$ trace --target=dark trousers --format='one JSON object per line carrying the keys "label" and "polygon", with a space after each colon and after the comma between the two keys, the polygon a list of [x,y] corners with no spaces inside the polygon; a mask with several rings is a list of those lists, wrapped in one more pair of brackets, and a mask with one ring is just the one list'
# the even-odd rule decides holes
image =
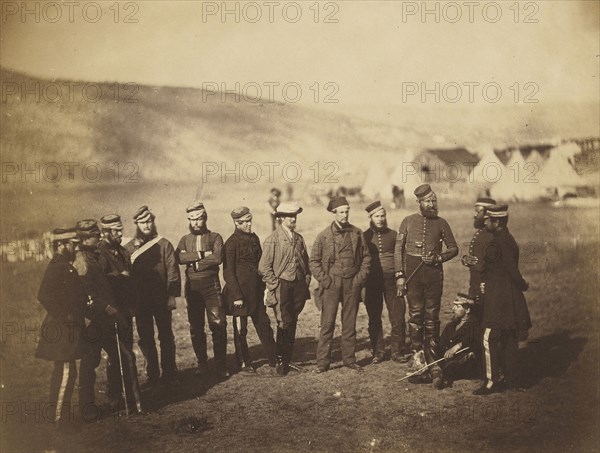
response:
{"label": "dark trousers", "polygon": [[298,320],[299,315],[304,308],[306,300],[307,291],[304,279],[301,280],[289,281],[281,279],[279,290],[279,304],[272,307],[277,321],[276,349],[278,361],[288,366],[292,358]]}
{"label": "dark trousers", "polygon": [[143,307],[138,309],[136,313],[136,321],[139,340],[139,345],[146,360],[146,374],[149,380],[157,380],[160,376],[158,354],[154,336],[154,323],[155,321],[158,332],[158,338],[160,343],[162,375],[165,379],[173,378],[177,372],[175,356],[175,345],[174,336],[172,328],[172,313],[167,306],[166,301],[162,304]]}
{"label": "dark trousers", "polygon": [[[248,318],[251,318],[256,331],[270,365],[275,367],[276,359],[275,342],[273,336],[273,332],[270,320],[266,312],[266,308],[261,301],[253,313],[249,316],[238,316],[234,317],[234,342],[236,350],[236,357],[239,363],[243,362],[245,366],[249,366],[251,362],[247,340],[248,324]],[[239,329],[236,321],[239,320]]]}
{"label": "dark trousers", "polygon": [[[409,312],[409,323],[411,347],[415,351],[423,349],[423,337],[428,338],[438,338],[440,324],[439,315],[443,285],[443,272],[441,264],[431,265],[423,264],[408,284],[408,291],[407,295]],[[410,276],[422,260],[418,257],[406,255],[406,270],[407,276]]]}
{"label": "dark trousers", "polygon": [[342,307],[342,342],[341,346],[343,363],[348,365],[356,361],[355,353],[356,345],[356,321],[359,303],[360,288],[356,287],[353,278],[347,278],[332,276],[332,282],[329,288],[324,289],[322,297],[321,323],[320,334],[317,349],[317,367],[328,369],[331,361],[331,353],[338,307],[341,301]]}
{"label": "dark trousers", "polygon": [[[449,381],[453,381],[462,378],[476,377],[479,369],[479,358],[469,350],[454,355],[451,359],[444,360],[429,367],[432,378],[441,377]],[[427,364],[430,364],[442,358],[446,351],[452,346],[442,344],[431,337],[424,345],[424,353]]]}
{"label": "dark trousers", "polygon": [[[83,418],[89,421],[98,415],[97,409],[95,406],[95,392],[96,370],[101,361],[101,354],[102,350],[106,351],[108,358],[118,366],[119,362],[119,356],[114,326],[105,321],[97,322],[92,321],[86,328],[84,336],[84,350],[80,365],[80,372],[79,383],[80,387],[79,396],[79,400],[80,408]],[[124,376],[128,378],[128,384],[130,388],[133,385],[132,376],[137,376],[137,371],[135,365],[135,356],[132,355],[123,341],[120,341],[119,345],[121,349],[121,353],[123,361]]]}
{"label": "dark trousers", "polygon": [[209,276],[201,279],[188,280],[186,284],[186,294],[187,310],[192,344],[199,365],[205,365],[208,359],[207,354],[207,337],[205,329],[206,318],[208,318],[208,325],[212,335],[213,349],[215,364],[222,367],[225,363],[227,343],[227,322],[220,295],[221,290],[218,276]]}
{"label": "dark trousers", "polygon": [[503,373],[506,380],[509,385],[514,385],[518,379],[517,372],[517,362],[518,344],[517,335],[515,330],[492,327],[484,328],[483,341],[486,375],[487,380],[497,384],[500,380]]}
{"label": "dark trousers", "polygon": [[482,301],[482,295],[480,291],[480,285],[483,281],[483,273],[472,269],[470,270],[469,289],[469,296],[474,299],[478,301]]}
{"label": "dark trousers", "polygon": [[68,362],[55,361],[50,384],[50,404],[55,408],[54,419],[54,423],[69,421],[71,420],[71,401],[77,376],[77,371],[76,360]]}
{"label": "dark trousers", "polygon": [[123,378],[125,382],[126,394],[128,403],[136,403],[135,394],[139,395],[139,384],[137,375],[136,358],[133,349],[134,340],[133,335],[133,320],[131,315],[124,315],[121,322],[118,323],[118,329],[121,352],[122,364],[119,360],[119,357],[109,357],[107,368],[107,378],[108,396],[111,401],[119,400],[123,391],[123,383],[121,379],[121,366],[123,370]]}
{"label": "dark trousers", "polygon": [[387,275],[369,276],[366,287],[365,306],[368,314],[369,322],[368,327],[369,335],[374,357],[383,357],[385,350],[384,338],[382,321],[383,301],[385,298],[385,301],[391,325],[391,353],[393,357],[401,354],[405,336],[405,312],[406,310],[404,298],[397,295],[397,289],[395,275]]}

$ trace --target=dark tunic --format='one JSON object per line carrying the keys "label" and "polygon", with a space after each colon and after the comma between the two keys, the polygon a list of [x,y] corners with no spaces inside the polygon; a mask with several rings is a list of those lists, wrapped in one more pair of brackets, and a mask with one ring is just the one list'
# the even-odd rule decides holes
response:
{"label": "dark tunic", "polygon": [[112,288],[117,308],[124,313],[132,314],[135,307],[135,292],[130,276],[122,275],[124,271],[131,272],[130,259],[129,254],[124,247],[118,244],[110,244],[105,241],[101,241],[98,247],[99,257],[99,262]]}
{"label": "dark tunic", "polygon": [[469,267],[470,276],[469,289],[469,296],[475,298],[480,296],[480,285],[483,281],[483,271],[485,264],[485,257],[487,248],[492,239],[493,235],[484,228],[483,228],[476,231],[472,239],[469,244],[469,254],[476,257],[478,260],[477,264]]}
{"label": "dark tunic", "polygon": [[47,267],[39,289],[38,299],[48,312],[42,324],[40,339],[35,356],[45,360],[66,362],[82,358],[82,332],[85,325],[84,312],[87,300],[87,296],[78,277],[77,272],[64,256],[57,254],[52,259]]}
{"label": "dark tunic", "polygon": [[462,343],[461,349],[467,347],[471,348],[467,352],[473,352],[479,357],[481,352],[482,338],[482,330],[480,322],[473,317],[457,329],[460,321],[454,320],[450,321],[445,327],[440,337],[440,346],[444,352],[457,344]]}
{"label": "dark tunic", "polygon": [[384,275],[394,275],[395,270],[394,263],[394,252],[397,235],[397,232],[387,227],[378,229],[371,225],[371,227],[365,231],[364,235],[371,257],[371,266],[369,276],[370,281],[374,277],[380,277]]}
{"label": "dark tunic", "polygon": [[[237,228],[232,235],[228,238],[224,245],[223,273],[225,284],[223,291],[223,296],[229,315],[238,316],[248,316],[252,314],[258,305],[264,303],[264,295],[265,285],[258,271],[258,266],[262,253],[259,237],[254,233],[247,234]],[[233,304],[234,300],[243,300],[244,304],[242,308],[235,308]]]}
{"label": "dark tunic", "polygon": [[495,233],[487,249],[484,270],[484,280],[485,284],[484,305],[482,324],[484,328],[494,328],[523,331],[528,330],[531,326],[530,318],[523,292],[526,288],[526,283],[521,274],[518,267],[519,257],[519,247],[506,226]]}

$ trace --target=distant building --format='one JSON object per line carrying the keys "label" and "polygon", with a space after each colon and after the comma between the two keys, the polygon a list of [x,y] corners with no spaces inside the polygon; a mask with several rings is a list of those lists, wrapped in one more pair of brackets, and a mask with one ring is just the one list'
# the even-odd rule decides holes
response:
{"label": "distant building", "polygon": [[470,173],[479,161],[479,157],[463,147],[455,147],[457,148],[425,149],[416,155],[413,162],[416,164],[421,175],[422,182],[433,183],[448,183],[452,184],[466,181]]}

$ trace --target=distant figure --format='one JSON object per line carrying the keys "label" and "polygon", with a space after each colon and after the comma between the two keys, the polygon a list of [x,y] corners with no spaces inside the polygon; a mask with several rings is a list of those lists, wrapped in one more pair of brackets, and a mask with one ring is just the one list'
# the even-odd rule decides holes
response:
{"label": "distant figure", "polygon": [[276,229],[277,225],[275,213],[280,203],[281,191],[276,188],[272,188],[270,192],[270,196],[268,200],[270,211],[272,230],[273,231]]}
{"label": "distant figure", "polygon": [[402,189],[395,185],[392,185],[392,189],[393,203],[396,209],[403,209],[405,206],[405,200],[404,191],[403,187]]}

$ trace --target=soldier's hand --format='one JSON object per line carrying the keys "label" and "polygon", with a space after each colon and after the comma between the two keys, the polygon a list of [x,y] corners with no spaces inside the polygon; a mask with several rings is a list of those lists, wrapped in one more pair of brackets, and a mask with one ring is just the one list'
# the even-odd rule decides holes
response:
{"label": "soldier's hand", "polygon": [[121,275],[128,277],[130,276],[130,273],[126,270],[125,270],[121,272]]}
{"label": "soldier's hand", "polygon": [[468,255],[464,255],[461,259],[462,264],[468,267],[475,266],[478,262],[478,258],[473,255],[467,254]]}
{"label": "soldier's hand", "polygon": [[234,306],[235,308],[239,308],[243,307],[244,303],[242,299],[234,301]]}
{"label": "soldier's hand", "polygon": [[406,293],[406,279],[402,277],[396,280],[396,284],[399,297],[400,296],[404,296]]}
{"label": "soldier's hand", "polygon": [[113,307],[111,305],[107,305],[105,309],[106,314],[110,317],[115,317],[118,315],[118,311]]}
{"label": "soldier's hand", "polygon": [[436,255],[434,254],[428,254],[422,257],[422,261],[426,264],[430,265],[436,262]]}
{"label": "soldier's hand", "polygon": [[167,308],[172,311],[173,309],[174,311],[177,307],[176,299],[175,296],[169,296],[167,302]]}

